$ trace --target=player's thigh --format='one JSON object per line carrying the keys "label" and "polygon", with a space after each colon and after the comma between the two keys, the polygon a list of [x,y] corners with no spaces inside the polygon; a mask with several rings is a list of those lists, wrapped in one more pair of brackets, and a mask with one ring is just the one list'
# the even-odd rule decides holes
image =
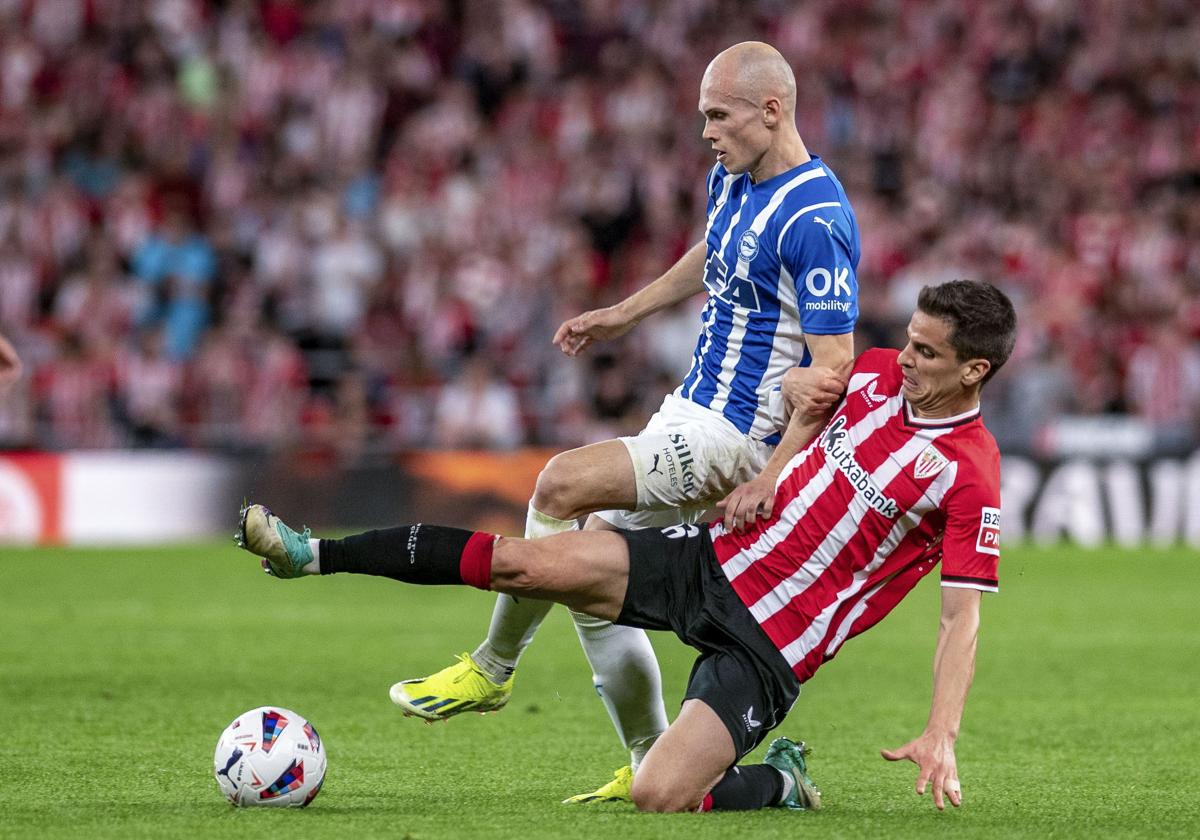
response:
{"label": "player's thigh", "polygon": [[632,798],[640,810],[675,811],[694,810],[737,758],[735,745],[724,722],[703,700],[689,699],[683,704],[679,716],[656,742],[639,767],[633,783]]}
{"label": "player's thigh", "polygon": [[551,459],[538,477],[533,503],[536,510],[563,518],[576,518],[600,509],[613,508],[618,509],[631,508],[636,504],[637,484],[627,448],[620,441],[612,440],[589,445],[558,454]]}
{"label": "player's thigh", "polygon": [[[757,629],[738,625],[743,623],[736,620],[729,623],[732,636],[722,642],[722,649],[710,650],[698,659],[693,668],[684,697],[685,701],[699,700],[722,722],[734,751],[735,760],[742,758],[756,748],[774,728],[780,724],[795,701],[799,691],[794,679],[786,670],[786,663],[780,656],[777,663],[785,668],[764,666],[759,642],[770,640],[746,638],[748,629],[759,634]],[[768,655],[776,656],[776,651],[767,651]],[[747,612],[745,616],[748,621],[753,621]]]}
{"label": "player's thigh", "polygon": [[[632,515],[613,518],[605,512],[604,519],[619,527],[662,527],[682,521],[695,521],[701,512],[759,472],[769,457],[771,448],[740,433],[720,415],[676,398],[671,398],[640,434],[619,439],[628,451],[636,487],[636,508]],[[675,509],[682,510],[681,519],[670,521],[657,514]]]}
{"label": "player's thigh", "polygon": [[492,588],[509,594],[558,602],[585,613],[609,620],[617,619],[623,606],[629,575],[629,553],[626,542],[619,534],[606,531],[577,532],[559,534],[534,540],[498,538],[493,552],[491,574]]}

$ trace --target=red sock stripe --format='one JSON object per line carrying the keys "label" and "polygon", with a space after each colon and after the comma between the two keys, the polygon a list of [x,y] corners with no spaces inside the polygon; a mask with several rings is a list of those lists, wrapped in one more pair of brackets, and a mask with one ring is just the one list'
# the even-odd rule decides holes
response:
{"label": "red sock stripe", "polygon": [[707,793],[697,809],[697,812],[707,812],[712,810],[713,804],[713,798],[711,793]]}
{"label": "red sock stripe", "polygon": [[490,590],[491,567],[495,535],[483,532],[475,532],[468,540],[462,552],[460,559],[460,575],[464,583],[483,590]]}

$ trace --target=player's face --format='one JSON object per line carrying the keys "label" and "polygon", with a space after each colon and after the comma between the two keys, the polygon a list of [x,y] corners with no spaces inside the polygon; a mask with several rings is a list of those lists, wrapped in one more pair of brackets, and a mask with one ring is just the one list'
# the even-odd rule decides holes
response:
{"label": "player's face", "polygon": [[763,111],[756,103],[739,95],[735,85],[718,73],[706,73],[701,86],[699,109],[706,121],[702,137],[711,144],[719,162],[732,174],[740,174],[754,169],[770,146],[770,133],[763,121]]}
{"label": "player's face", "polygon": [[959,361],[955,350],[950,343],[952,326],[946,321],[917,310],[913,315],[907,329],[908,342],[897,358],[903,374],[902,394],[919,417],[949,417],[970,410],[974,405],[976,398],[975,384],[979,377],[978,367],[980,360]]}

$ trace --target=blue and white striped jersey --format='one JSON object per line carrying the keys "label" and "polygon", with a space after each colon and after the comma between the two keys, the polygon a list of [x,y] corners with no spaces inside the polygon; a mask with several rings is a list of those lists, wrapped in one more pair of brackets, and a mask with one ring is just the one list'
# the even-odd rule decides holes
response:
{"label": "blue and white striped jersey", "polygon": [[815,155],[810,161],[760,183],[753,183],[748,174],[731,175],[718,163],[709,174],[706,236],[707,256],[703,281],[710,296],[702,312],[702,328],[690,370],[676,394],[722,414],[743,433],[767,443],[777,443],[783,430],[779,386],[787,368],[810,363],[803,334],[841,334],[853,331],[858,313],[856,270],[861,252],[856,218],[843,188],[831,170]]}

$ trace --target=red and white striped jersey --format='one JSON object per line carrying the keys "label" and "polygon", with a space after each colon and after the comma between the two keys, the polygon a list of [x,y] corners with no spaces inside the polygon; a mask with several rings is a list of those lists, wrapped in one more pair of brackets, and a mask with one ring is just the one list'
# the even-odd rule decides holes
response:
{"label": "red and white striped jersey", "polygon": [[845,396],[823,432],[789,462],[778,481],[773,515],[745,533],[728,532],[717,522],[711,532],[717,557],[732,586],[803,683],[836,652],[843,642],[879,622],[938,562],[942,563],[942,586],[998,591],[1000,455],[994,439],[983,425],[978,408],[952,418],[915,418],[901,394],[902,377],[895,350],[868,350],[856,360]]}

